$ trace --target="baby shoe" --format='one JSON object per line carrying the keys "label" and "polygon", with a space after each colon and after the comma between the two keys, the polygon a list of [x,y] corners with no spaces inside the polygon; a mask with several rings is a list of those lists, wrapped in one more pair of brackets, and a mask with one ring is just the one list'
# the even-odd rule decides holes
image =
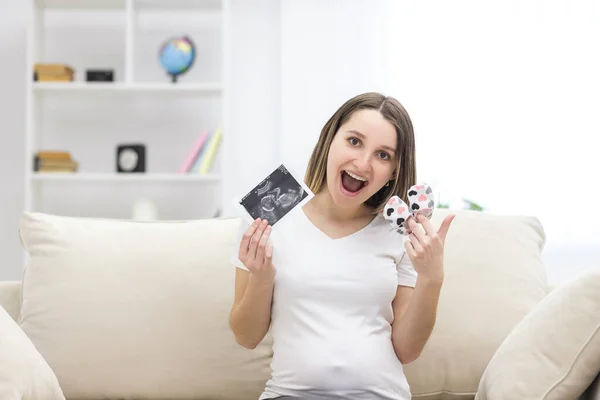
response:
{"label": "baby shoe", "polygon": [[410,205],[410,210],[414,215],[421,214],[429,219],[433,212],[435,203],[434,202],[434,195],[432,190],[430,186],[426,184],[412,186],[408,191],[408,198]]}
{"label": "baby shoe", "polygon": [[393,196],[389,199],[384,208],[383,213],[384,218],[389,221],[395,230],[402,235],[409,235],[411,232],[406,223],[408,218],[412,217],[416,219],[417,214],[421,214],[430,219],[433,213],[435,205],[433,192],[430,186],[425,183],[420,185],[414,185],[407,191],[410,206],[405,203],[399,196]]}
{"label": "baby shoe", "polygon": [[412,216],[412,214],[409,207],[402,199],[397,196],[394,196],[389,199],[384,208],[383,213],[384,218],[389,221],[395,230],[402,235],[408,235],[408,230],[405,224],[408,218]]}

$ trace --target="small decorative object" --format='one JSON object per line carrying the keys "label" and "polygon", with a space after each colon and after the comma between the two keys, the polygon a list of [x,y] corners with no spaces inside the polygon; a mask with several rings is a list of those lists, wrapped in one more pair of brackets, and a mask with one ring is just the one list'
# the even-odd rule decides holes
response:
{"label": "small decorative object", "polygon": [[161,65],[171,77],[173,83],[176,83],[179,76],[187,72],[192,66],[196,57],[196,49],[195,45],[189,37],[185,36],[183,37],[171,38],[162,45],[159,52],[159,58]]}
{"label": "small decorative object", "polygon": [[158,210],[156,204],[152,200],[143,198],[138,200],[134,203],[133,208],[132,219],[136,221],[154,221],[158,220]]}
{"label": "small decorative object", "polygon": [[117,163],[117,172],[122,173],[141,173],[146,171],[146,149],[144,144],[122,144],[117,147],[116,161]]}
{"label": "small decorative object", "polygon": [[419,213],[430,219],[435,208],[434,195],[430,186],[426,184],[414,185],[410,187],[407,193],[410,207],[398,196],[392,196],[384,208],[383,213],[384,218],[388,220],[396,231],[402,235],[409,235],[411,232],[406,223],[410,217],[416,218]]}
{"label": "small decorative object", "polygon": [[87,69],[86,72],[86,81],[91,82],[114,82],[114,70],[109,70],[97,69],[99,70]]}

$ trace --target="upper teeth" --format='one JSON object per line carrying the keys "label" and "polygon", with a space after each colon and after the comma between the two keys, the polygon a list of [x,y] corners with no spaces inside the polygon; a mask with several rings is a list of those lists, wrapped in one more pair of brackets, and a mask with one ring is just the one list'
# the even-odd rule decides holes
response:
{"label": "upper teeth", "polygon": [[366,181],[366,179],[359,176],[348,171],[345,172],[352,177],[357,180],[364,181]]}

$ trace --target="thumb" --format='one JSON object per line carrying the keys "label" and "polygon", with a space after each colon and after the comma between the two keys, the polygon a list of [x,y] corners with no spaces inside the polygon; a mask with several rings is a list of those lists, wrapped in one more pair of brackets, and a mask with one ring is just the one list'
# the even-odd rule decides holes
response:
{"label": "thumb", "polygon": [[445,241],[449,228],[456,215],[452,213],[452,215],[447,216],[443,221],[438,232],[438,233],[444,242]]}

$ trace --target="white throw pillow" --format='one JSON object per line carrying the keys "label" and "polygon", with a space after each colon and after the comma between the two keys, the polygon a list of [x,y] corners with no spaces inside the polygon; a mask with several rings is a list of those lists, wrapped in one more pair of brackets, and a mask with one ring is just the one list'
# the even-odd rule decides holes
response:
{"label": "white throw pillow", "polygon": [[530,216],[502,215],[466,210],[455,210],[437,209],[432,216],[432,223],[437,230],[443,219],[450,213],[458,214],[452,223],[446,242],[445,257],[445,279],[439,301],[436,325],[420,358],[404,367],[415,400],[443,400],[474,399],[480,379],[489,361],[506,336],[520,320],[544,298],[548,290],[545,270],[540,256],[545,240],[544,232],[538,219]]}
{"label": "white throw pillow", "polygon": [[5,400],[65,400],[56,376],[30,340],[4,308],[0,306],[0,399]]}
{"label": "white throw pillow", "polygon": [[27,212],[22,218],[20,230],[22,243],[30,255],[23,279],[23,300],[19,323],[56,373],[66,397],[79,399],[122,398],[165,399],[217,398],[239,400],[258,398],[270,373],[271,344],[268,337],[255,351],[246,350],[236,343],[228,324],[228,318],[233,300],[235,270],[229,263],[239,219],[214,219],[174,222],[163,221],[145,222],[63,217]]}
{"label": "white throw pillow", "polygon": [[514,399],[555,400],[576,399],[588,388],[600,370],[600,268],[585,271],[573,279],[555,289],[515,327],[493,356],[482,378],[476,400],[510,400]]}

